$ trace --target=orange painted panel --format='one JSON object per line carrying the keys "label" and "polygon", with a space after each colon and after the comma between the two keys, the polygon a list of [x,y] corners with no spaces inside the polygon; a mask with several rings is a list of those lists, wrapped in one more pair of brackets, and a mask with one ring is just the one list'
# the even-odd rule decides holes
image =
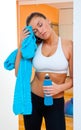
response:
{"label": "orange painted panel", "polygon": [[41,4],[37,5],[20,5],[20,29],[24,28],[22,27],[25,26],[25,22],[28,15],[32,12],[40,12],[44,14],[45,16],[46,14],[46,16],[50,21],[55,23],[59,23],[59,10],[50,6],[49,6],[45,4]]}

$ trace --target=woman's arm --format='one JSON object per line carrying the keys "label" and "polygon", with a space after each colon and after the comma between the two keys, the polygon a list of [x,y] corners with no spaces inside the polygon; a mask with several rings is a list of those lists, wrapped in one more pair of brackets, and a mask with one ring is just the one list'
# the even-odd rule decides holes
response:
{"label": "woman's arm", "polygon": [[18,52],[16,57],[15,66],[15,75],[17,76],[18,69],[21,57],[21,54],[20,49],[19,47]]}
{"label": "woman's arm", "polygon": [[66,78],[66,82],[63,84],[59,85],[59,87],[60,91],[64,91],[71,88],[72,86],[73,88],[73,44],[71,40],[68,44],[68,46],[69,58],[68,63],[69,61],[69,76],[68,81]]}
{"label": "woman's arm", "polygon": [[20,43],[18,47],[18,51],[15,63],[15,75],[17,76],[18,69],[21,57],[22,57],[21,54],[20,50],[21,46],[22,40],[26,38],[30,33],[25,27],[21,32],[20,35]]}

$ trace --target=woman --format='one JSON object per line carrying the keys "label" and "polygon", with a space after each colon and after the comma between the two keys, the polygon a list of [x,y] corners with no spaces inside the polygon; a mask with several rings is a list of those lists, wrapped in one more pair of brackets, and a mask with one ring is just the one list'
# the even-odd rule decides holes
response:
{"label": "woman", "polygon": [[[60,37],[56,35],[55,31],[51,28],[50,21],[42,14],[38,12],[33,12],[35,13],[30,14],[26,21],[26,25],[31,25],[35,34],[36,37],[40,39],[41,43],[38,46],[35,56],[32,61],[33,65],[35,69],[35,75],[33,80],[31,84],[32,88],[32,100],[33,110],[31,115],[26,115],[22,116],[24,117],[25,130],[40,130],[41,128],[42,119],[44,116],[46,126],[46,130],[65,130],[66,128],[65,124],[64,109],[64,91],[72,87],[72,79],[73,75],[72,68],[72,41],[68,40],[61,39]],[[46,89],[46,93],[50,94],[53,97],[54,103],[52,106],[45,106],[44,103],[44,93]],[[48,73],[50,77],[53,82],[53,84],[50,88],[49,86],[45,87],[42,85],[43,83],[44,78],[46,73]],[[18,67],[21,56],[21,54],[19,49],[18,54],[16,60],[15,67],[15,71],[17,75],[17,73]],[[29,35],[30,35],[30,32],[27,30],[25,28],[22,32],[21,37],[21,41]],[[65,82],[67,76],[68,68],[69,66],[69,71],[70,79]]]}

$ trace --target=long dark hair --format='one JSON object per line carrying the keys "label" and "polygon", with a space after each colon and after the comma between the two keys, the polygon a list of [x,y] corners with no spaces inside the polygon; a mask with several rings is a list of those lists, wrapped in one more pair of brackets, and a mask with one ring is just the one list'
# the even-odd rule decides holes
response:
{"label": "long dark hair", "polygon": [[[26,22],[26,26],[28,26],[32,19],[32,18],[37,17],[41,17],[45,19],[46,19],[46,16],[43,14],[39,12],[34,12],[32,13],[27,17]],[[36,43],[38,44],[42,42],[42,39],[38,38],[40,37],[35,36],[36,38]]]}

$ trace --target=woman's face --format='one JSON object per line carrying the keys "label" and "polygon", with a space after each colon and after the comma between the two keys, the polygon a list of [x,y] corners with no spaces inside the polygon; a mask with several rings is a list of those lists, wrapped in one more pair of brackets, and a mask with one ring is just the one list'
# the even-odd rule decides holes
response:
{"label": "woman's face", "polygon": [[48,20],[41,17],[38,17],[36,16],[31,19],[33,20],[31,20],[29,25],[31,25],[36,36],[44,40],[48,39],[51,35],[52,30],[50,26],[50,24]]}

